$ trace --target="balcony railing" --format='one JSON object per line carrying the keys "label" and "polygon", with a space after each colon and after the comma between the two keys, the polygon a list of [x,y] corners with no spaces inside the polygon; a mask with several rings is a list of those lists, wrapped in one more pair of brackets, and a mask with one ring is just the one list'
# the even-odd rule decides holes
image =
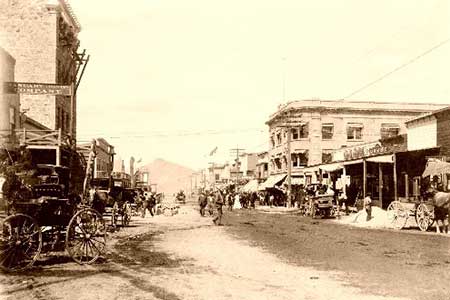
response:
{"label": "balcony railing", "polygon": [[22,146],[65,146],[69,147],[73,145],[73,143],[69,136],[63,134],[61,129],[57,130],[31,130],[24,129],[20,130],[15,130],[16,139],[20,144]]}

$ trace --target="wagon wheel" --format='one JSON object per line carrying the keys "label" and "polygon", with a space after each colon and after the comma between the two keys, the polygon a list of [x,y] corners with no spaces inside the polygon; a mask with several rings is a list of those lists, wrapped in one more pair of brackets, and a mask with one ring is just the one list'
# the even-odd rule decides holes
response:
{"label": "wagon wheel", "polygon": [[395,201],[391,202],[387,209],[387,217],[389,221],[394,227],[396,229],[402,229],[406,224],[408,217],[408,212],[399,201]]}
{"label": "wagon wheel", "polygon": [[96,261],[97,259],[103,252],[106,244],[106,226],[103,217],[96,210],[89,208],[80,211],[75,214],[70,221],[67,229],[66,238],[66,249],[73,260],[80,264],[90,264]]}
{"label": "wagon wheel", "polygon": [[429,227],[433,224],[434,220],[434,215],[433,211],[428,208],[426,204],[422,203],[420,203],[417,208],[415,216],[418,227],[423,231],[427,231]]}
{"label": "wagon wheel", "polygon": [[0,235],[0,268],[7,271],[16,271],[31,267],[39,255],[42,247],[42,234],[40,226],[37,224],[36,220],[29,216],[24,214],[17,214],[7,217],[2,223]]}

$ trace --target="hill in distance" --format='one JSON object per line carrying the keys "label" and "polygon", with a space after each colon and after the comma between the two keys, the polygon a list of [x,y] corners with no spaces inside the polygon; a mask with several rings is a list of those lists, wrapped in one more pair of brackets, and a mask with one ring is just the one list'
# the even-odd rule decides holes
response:
{"label": "hill in distance", "polygon": [[182,190],[180,189],[184,190],[186,194],[190,192],[191,176],[195,171],[189,168],[161,159],[157,159],[152,162],[138,169],[149,173],[150,183],[153,184],[157,184],[157,192],[163,192],[166,194],[172,194]]}

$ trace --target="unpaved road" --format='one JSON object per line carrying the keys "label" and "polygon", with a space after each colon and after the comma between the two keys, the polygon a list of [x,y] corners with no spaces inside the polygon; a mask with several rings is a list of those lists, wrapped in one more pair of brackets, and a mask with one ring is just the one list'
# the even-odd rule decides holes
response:
{"label": "unpaved road", "polygon": [[189,206],[183,206],[178,215],[171,217],[159,216],[142,218],[134,217],[131,226],[111,235],[105,260],[90,266],[80,266],[73,262],[64,254],[46,257],[31,270],[22,274],[0,274],[1,299],[40,299],[44,300],[61,299],[186,299],[200,300],[240,299],[362,299],[401,299],[384,296],[369,295],[338,278],[345,278],[336,272],[318,271],[313,268],[292,265],[263,250],[227,233],[226,227],[213,226],[210,218],[201,218],[196,210]]}

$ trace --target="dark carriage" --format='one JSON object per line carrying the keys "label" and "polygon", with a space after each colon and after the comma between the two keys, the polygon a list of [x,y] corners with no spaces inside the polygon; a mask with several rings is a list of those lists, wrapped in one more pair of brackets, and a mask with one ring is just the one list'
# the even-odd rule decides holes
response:
{"label": "dark carriage", "polygon": [[122,226],[128,226],[131,220],[132,212],[132,203],[134,203],[134,192],[130,191],[128,182],[125,180],[109,178],[95,178],[91,180],[90,186],[95,190],[95,194],[93,204],[103,214],[110,216],[111,225],[116,227],[120,216]]}
{"label": "dark carriage", "polygon": [[15,271],[24,269],[33,265],[40,253],[52,251],[61,251],[65,249],[75,262],[82,264],[89,264],[95,262],[103,251],[106,243],[106,227],[101,214],[94,209],[80,204],[80,197],[69,193],[69,169],[64,167],[49,165],[38,165],[33,175],[35,183],[27,187],[23,187],[12,202],[12,215],[8,216],[2,223],[0,241],[0,268],[9,271]]}

